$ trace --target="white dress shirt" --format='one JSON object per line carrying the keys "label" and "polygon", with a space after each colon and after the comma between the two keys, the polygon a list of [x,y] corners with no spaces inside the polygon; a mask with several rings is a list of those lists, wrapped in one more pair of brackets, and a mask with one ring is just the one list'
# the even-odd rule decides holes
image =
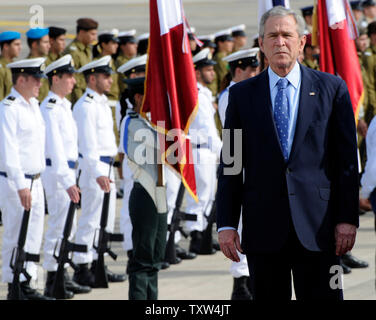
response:
{"label": "white dress shirt", "polygon": [[88,87],[83,95],[74,106],[73,112],[73,116],[76,122],[78,131],[78,145],[79,153],[84,157],[79,159],[83,169],[89,170],[91,177],[108,176],[108,165],[100,161],[100,156],[109,156],[114,157],[117,153],[117,149],[115,135],[113,129],[112,111],[108,104],[108,99],[104,94],[100,95]]}
{"label": "white dress shirt", "polygon": [[225,117],[228,104],[229,90],[229,88],[233,86],[236,82],[232,81],[231,81],[228,87],[221,92],[219,96],[218,103],[218,111],[219,115],[222,125],[222,127],[224,127],[225,121]]}
{"label": "white dress shirt", "polygon": [[48,95],[41,104],[41,112],[45,122],[46,128],[46,148],[45,152],[46,158],[51,160],[51,170],[47,170],[49,174],[53,174],[65,190],[75,184],[75,171],[68,167],[68,160],[75,161],[78,159],[78,148],[77,127],[72,115],[71,107],[71,103],[65,98],[62,99],[51,90]]}
{"label": "white dress shirt", "polygon": [[38,100],[35,98],[31,98],[29,103],[24,99],[22,95],[12,88],[8,97],[1,101],[0,106],[0,171],[5,172],[10,180],[14,181],[17,189],[18,190],[30,187],[30,183],[25,178],[24,174],[37,174],[42,172],[45,168],[45,124],[40,112]]}

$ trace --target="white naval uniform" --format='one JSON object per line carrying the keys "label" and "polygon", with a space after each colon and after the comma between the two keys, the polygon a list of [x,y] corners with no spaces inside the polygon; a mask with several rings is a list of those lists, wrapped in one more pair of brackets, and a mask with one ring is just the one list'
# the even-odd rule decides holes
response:
{"label": "white naval uniform", "polygon": [[[214,118],[215,112],[212,102],[212,94],[209,89],[198,83],[198,111],[195,118],[190,127],[189,134],[191,138],[196,184],[198,199],[198,203],[186,192],[186,207],[185,212],[197,215],[197,221],[186,221],[185,226],[189,232],[195,231],[202,231],[206,228],[207,222],[203,215],[210,215],[211,207],[215,197],[216,185],[216,176],[217,164],[222,144],[217,131]],[[201,148],[196,148],[198,144]]]}
{"label": "white naval uniform", "polygon": [[[2,281],[10,283],[13,279],[13,274],[10,265],[12,251],[17,245],[24,209],[21,204],[18,194],[18,190],[29,188],[32,180],[25,178],[25,174],[39,174],[45,169],[45,125],[39,109],[38,100],[32,97],[28,103],[13,87],[10,93],[0,104],[0,172],[6,172],[7,177],[0,176],[0,207],[2,214],[4,229],[2,243]],[[42,183],[40,178],[34,180],[32,188],[32,204],[24,251],[33,254],[39,254],[42,241],[44,222],[44,199]],[[33,262],[26,262],[26,270],[33,279],[37,279],[37,265]],[[22,281],[26,280],[23,275],[19,278]]]}
{"label": "white naval uniform", "polygon": [[[130,194],[132,190],[134,182],[133,178],[133,174],[128,164],[128,158],[125,153],[124,146],[124,130],[126,121],[129,116],[128,115],[121,121],[120,128],[120,139],[119,148],[118,152],[124,154],[124,159],[122,163],[123,181],[123,194],[122,205],[120,213],[120,231],[124,236],[123,247],[125,251],[133,250],[132,235],[132,225],[129,213],[129,200]],[[128,113],[129,108],[126,113]]]}
{"label": "white naval uniform", "polygon": [[[76,184],[76,169],[68,167],[68,161],[74,162],[78,160],[77,129],[76,124],[73,118],[71,108],[71,104],[66,98],[62,99],[57,95],[50,91],[48,95],[41,104],[41,112],[45,122],[46,128],[46,143],[45,156],[48,161],[46,169],[42,175],[43,187],[44,185],[49,210],[47,232],[46,230],[44,245],[44,258],[43,267],[48,271],[57,271],[57,265],[56,260],[53,256],[55,246],[57,242],[62,236],[70,203],[70,199],[66,190]],[[74,217],[71,239],[74,233],[76,225],[76,217]]]}
{"label": "white naval uniform", "polygon": [[[75,243],[87,245],[88,249],[88,253],[75,253],[73,257],[74,262],[80,264],[89,263],[97,259],[97,255],[93,247],[95,232],[100,226],[101,211],[104,197],[104,192],[95,180],[101,176],[108,176],[110,168],[108,164],[100,160],[100,156],[113,157],[117,154],[116,142],[113,127],[112,111],[109,106],[107,97],[87,88],[84,94],[75,104],[73,110],[73,116],[76,122],[78,131],[78,144],[79,154],[83,155],[79,159],[79,168],[82,170],[80,179],[81,199],[81,207],[82,211],[78,222]],[[111,188],[108,220],[106,230],[112,233],[114,229],[116,202],[116,188],[115,183],[111,183]],[[111,168],[110,180],[115,181],[113,168]]]}
{"label": "white naval uniform", "polygon": [[362,187],[360,191],[360,197],[363,198],[368,199],[370,195],[376,186],[376,117],[374,117],[371,122],[368,128],[366,139],[367,160],[365,166],[364,173],[361,179],[361,185]]}
{"label": "white naval uniform", "polygon": [[[249,272],[248,267],[246,255],[237,252],[240,259],[240,262],[232,262],[230,267],[230,271],[231,275],[235,278],[239,278],[243,276],[249,276]],[[218,108],[220,119],[224,129],[226,110],[227,110],[229,93],[229,88],[237,82],[231,81],[229,86],[220,94],[218,105]],[[240,217],[238,228],[238,232],[241,238],[242,228],[242,220]]]}

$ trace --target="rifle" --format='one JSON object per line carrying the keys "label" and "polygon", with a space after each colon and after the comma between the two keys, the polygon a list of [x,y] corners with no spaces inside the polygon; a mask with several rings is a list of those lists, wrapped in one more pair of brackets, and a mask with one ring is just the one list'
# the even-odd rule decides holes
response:
{"label": "rifle", "polygon": [[[18,240],[17,246],[13,249],[11,257],[10,266],[13,272],[13,280],[10,289],[9,295],[9,299],[14,300],[23,300],[23,295],[21,291],[20,280],[20,275],[23,274],[26,278],[28,282],[31,280],[31,277],[26,270],[24,265],[26,261],[39,262],[40,257],[39,254],[31,254],[24,251],[24,245],[25,245],[28,228],[30,213],[31,209],[29,210],[24,210]],[[34,176],[31,179],[30,193],[31,193],[34,180]]]}
{"label": "rifle", "polygon": [[[59,246],[59,241],[56,243],[53,255],[57,262],[58,266],[56,274],[53,282],[52,289],[52,297],[59,299],[64,299],[66,295],[65,279],[64,276],[65,268],[64,266],[67,262],[75,271],[79,268],[73,262],[70,255],[71,252],[87,252],[87,245],[82,245],[73,243],[69,241],[69,239],[71,232],[74,218],[78,204],[71,201],[69,207],[63,232],[63,237],[60,242],[60,248]],[[76,180],[76,185],[78,185],[81,173],[81,169]],[[56,254],[59,248],[59,255]]]}
{"label": "rifle", "polygon": [[[94,286],[97,288],[108,288],[108,281],[106,269],[104,261],[104,254],[107,253],[111,256],[112,259],[116,260],[117,256],[111,249],[108,244],[110,242],[120,242],[124,241],[124,236],[120,233],[117,234],[113,233],[108,233],[105,229],[107,225],[110,197],[111,190],[110,192],[105,192],[103,201],[100,224],[100,228],[96,230],[94,238],[93,246],[96,251],[98,255],[98,259],[96,264],[94,273],[95,277]],[[109,165],[109,172],[108,177],[110,178],[111,169],[113,160]],[[98,243],[96,246],[96,238]]]}
{"label": "rifle", "polygon": [[209,216],[204,215],[204,216],[207,220],[207,225],[206,229],[202,232],[202,238],[201,242],[200,251],[204,254],[209,254],[212,252],[213,242],[212,230],[213,228],[213,223],[216,222],[216,203],[214,200]]}
{"label": "rifle", "polygon": [[171,264],[178,264],[176,256],[175,235],[176,231],[180,231],[182,235],[186,238],[188,238],[188,234],[184,231],[182,226],[180,224],[180,220],[185,220],[196,221],[197,217],[190,214],[187,214],[181,211],[180,210],[185,190],[183,183],[181,183],[179,189],[173,213],[170,224],[168,227],[169,232],[169,237],[166,246],[165,259],[163,260]]}

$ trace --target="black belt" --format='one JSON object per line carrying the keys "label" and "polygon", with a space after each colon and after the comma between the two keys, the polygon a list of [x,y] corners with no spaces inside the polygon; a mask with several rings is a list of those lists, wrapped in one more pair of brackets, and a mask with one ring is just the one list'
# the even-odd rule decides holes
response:
{"label": "black belt", "polygon": [[[114,162],[114,158],[110,156],[100,156],[99,160],[107,164],[113,164]],[[80,152],[78,157],[83,158],[83,156]]]}
{"label": "black belt", "polygon": [[[75,169],[76,167],[76,161],[74,161],[68,160],[67,163],[70,169]],[[46,166],[52,166],[52,162],[51,159],[47,158],[46,161]]]}
{"label": "black belt", "polygon": [[[31,179],[39,179],[40,177],[40,173],[36,174],[32,174],[34,175],[28,174],[23,175],[26,177],[24,178]],[[8,176],[6,172],[5,172],[0,171],[0,176],[4,176],[6,179]]]}

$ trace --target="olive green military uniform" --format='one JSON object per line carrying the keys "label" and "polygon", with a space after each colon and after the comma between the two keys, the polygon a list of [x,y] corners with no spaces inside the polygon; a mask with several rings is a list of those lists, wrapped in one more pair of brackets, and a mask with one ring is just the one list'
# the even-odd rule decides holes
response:
{"label": "olive green military uniform", "polygon": [[0,59],[0,101],[2,100],[9,94],[12,87],[13,86],[12,81],[12,75],[10,69],[6,67],[7,64],[12,62],[1,56]]}
{"label": "olive green military uniform", "polygon": [[[77,70],[88,63],[92,61],[92,50],[91,46],[86,46],[81,42],[76,39],[74,39],[68,46],[64,52],[64,54],[71,54],[74,62],[74,66],[76,70]],[[76,84],[73,90],[72,94],[67,97],[73,104],[80,98],[86,89],[86,82],[83,74],[79,73],[75,73]]]}
{"label": "olive green military uniform", "polygon": [[217,97],[218,91],[219,90],[218,79],[216,72],[214,75],[214,78],[213,82],[208,85],[207,84],[207,88],[211,91],[213,96],[216,97]]}
{"label": "olive green military uniform", "polygon": [[56,54],[52,52],[50,52],[47,56],[47,58],[45,62],[46,67],[47,66],[51,63],[57,60],[63,56],[63,54]]}
{"label": "olive green military uniform", "polygon": [[[116,58],[115,62],[115,66],[117,70],[121,65],[122,65],[130,60],[131,59],[121,54]],[[121,93],[125,90],[127,86],[124,82],[125,76],[124,74],[119,74],[118,77],[118,82],[119,92]]]}
{"label": "olive green military uniform", "polygon": [[306,67],[316,70],[318,70],[319,72],[320,68],[319,70],[319,65],[317,61],[318,60],[313,60],[305,59],[302,61],[302,65],[306,66]]}
{"label": "olive green military uniform", "polygon": [[372,46],[367,49],[363,55],[358,54],[362,69],[363,82],[365,83],[364,87],[365,97],[366,101],[364,101],[364,119],[367,124],[368,125],[376,114],[376,83],[375,79],[376,65],[376,46]]}
{"label": "olive green military uniform", "polygon": [[[48,79],[44,78],[42,78],[41,81],[41,86],[39,90],[39,94],[37,98],[37,100],[41,103],[47,96],[49,92],[49,86]],[[39,58],[40,57],[35,57],[30,54],[27,57],[27,59]],[[47,65],[46,63],[45,61],[45,65]]]}
{"label": "olive green military uniform", "polygon": [[220,85],[222,81],[225,77],[229,70],[228,62],[221,60],[227,55],[223,52],[217,52],[213,58],[213,60],[218,64],[214,65],[214,69],[216,73],[217,79],[216,78],[217,86],[217,91],[219,87],[220,89]]}

